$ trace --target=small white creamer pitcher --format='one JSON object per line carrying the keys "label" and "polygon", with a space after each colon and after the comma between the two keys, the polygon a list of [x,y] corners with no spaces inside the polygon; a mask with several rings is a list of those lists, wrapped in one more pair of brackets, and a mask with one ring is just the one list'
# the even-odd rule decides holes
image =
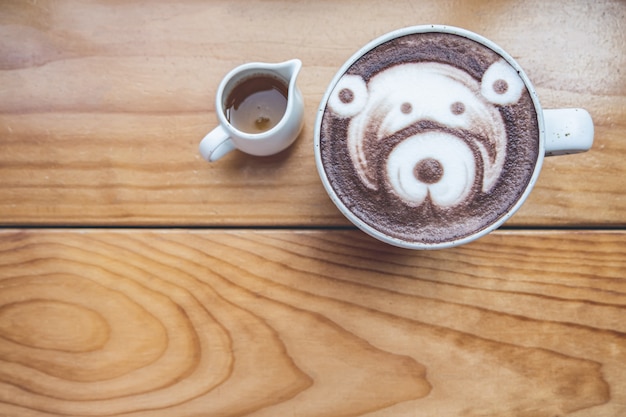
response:
{"label": "small white creamer pitcher", "polygon": [[[210,162],[216,161],[234,149],[256,156],[265,156],[277,153],[285,149],[295,141],[303,127],[304,103],[302,95],[296,84],[296,78],[302,66],[301,60],[293,59],[280,63],[248,63],[235,68],[227,74],[218,87],[216,98],[216,109],[219,125],[205,136],[200,143],[199,150],[203,158]],[[227,117],[227,101],[229,96],[235,88],[247,79],[268,76],[284,82],[287,92],[287,101],[284,113],[276,125],[265,131],[259,132],[247,132],[234,126]]]}

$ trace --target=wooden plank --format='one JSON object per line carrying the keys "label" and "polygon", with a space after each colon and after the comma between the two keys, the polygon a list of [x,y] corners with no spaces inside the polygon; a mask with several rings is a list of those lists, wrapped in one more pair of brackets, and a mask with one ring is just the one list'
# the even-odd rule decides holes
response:
{"label": "wooden plank", "polygon": [[[325,195],[314,166],[312,140],[317,106],[334,73],[351,54],[374,37],[400,27],[433,22],[461,26],[492,38],[519,60],[534,81],[545,107],[578,106],[589,109],[596,123],[596,143],[591,153],[548,159],[533,195],[510,225],[626,225],[625,169],[626,79],[619,73],[626,65],[624,39],[626,3],[618,1],[575,2],[522,2],[512,7],[508,2],[405,2],[392,7],[372,0],[335,3],[301,1],[175,2],[81,2],[62,0],[51,2],[2,1],[0,9],[0,225],[22,225],[343,225],[347,223]],[[258,158],[235,153],[212,165],[202,162],[196,150],[200,138],[216,124],[213,98],[220,78],[233,67],[246,61],[279,61],[299,56],[305,64],[299,82],[306,101],[306,126],[300,138],[290,150],[274,157]]]}
{"label": "wooden plank", "polygon": [[157,416],[233,415],[433,416],[624,416],[626,411],[626,232],[563,232],[499,231],[464,247],[441,251],[413,252],[383,245],[356,231],[30,230],[0,230],[0,414],[15,416],[95,416],[108,415]]}

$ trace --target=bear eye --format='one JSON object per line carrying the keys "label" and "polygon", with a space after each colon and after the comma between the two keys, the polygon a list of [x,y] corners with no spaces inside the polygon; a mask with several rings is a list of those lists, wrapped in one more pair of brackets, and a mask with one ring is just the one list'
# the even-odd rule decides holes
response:
{"label": "bear eye", "polygon": [[464,113],[465,111],[465,105],[461,102],[455,102],[451,104],[450,109],[451,113],[455,115],[460,115]]}
{"label": "bear eye", "polygon": [[524,87],[524,83],[515,69],[502,59],[491,65],[483,75],[481,83],[481,94],[489,101],[494,104],[501,105],[507,105],[516,103],[520,98]]}
{"label": "bear eye", "polygon": [[348,118],[356,115],[365,107],[368,97],[368,92],[366,83],[360,76],[354,75],[345,75],[339,79],[328,100],[328,105],[333,112],[338,116],[342,118]]}

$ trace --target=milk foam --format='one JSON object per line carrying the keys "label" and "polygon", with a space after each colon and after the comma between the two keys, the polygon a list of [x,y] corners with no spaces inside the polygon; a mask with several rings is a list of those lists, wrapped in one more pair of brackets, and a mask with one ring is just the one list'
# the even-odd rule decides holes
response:
{"label": "milk foam", "polygon": [[[430,132],[410,137],[396,146],[389,156],[387,163],[387,177],[394,191],[409,205],[417,206],[421,204],[429,197],[434,204],[441,207],[450,207],[462,203],[470,195],[476,175],[476,165],[473,152],[464,141],[453,135],[440,132]],[[440,178],[433,182],[420,180],[413,169],[423,160],[430,160],[437,161],[442,171]]]}
{"label": "milk foam", "polygon": [[495,104],[502,105],[506,105],[516,103],[520,98],[524,87],[524,83],[513,68],[504,61],[500,60],[491,65],[484,74],[481,83],[481,93],[486,99]]}
{"label": "milk foam", "polygon": [[[376,154],[367,148],[382,148],[381,143],[400,131],[408,129],[421,121],[434,122],[448,132],[447,136],[429,134],[422,138],[415,138],[420,132],[414,131],[410,138],[413,145],[400,145],[392,153],[394,159],[387,162],[387,180],[393,191],[409,205],[422,204],[427,190],[432,202],[445,207],[462,203],[472,190],[474,177],[482,178],[481,191],[488,192],[500,177],[506,154],[506,137],[505,126],[499,111],[492,103],[511,103],[519,99],[523,82],[508,64],[499,60],[486,71],[481,84],[467,73],[450,65],[430,62],[395,65],[377,74],[366,84],[359,76],[347,75],[339,81],[329,101],[329,106],[340,117],[354,116],[350,122],[347,139],[351,158],[361,180],[366,186],[374,190],[380,187],[376,170],[379,161],[372,161],[369,155]],[[446,170],[442,184],[426,185],[409,172],[424,158],[433,158],[434,151]],[[453,155],[464,168],[455,170],[455,177],[448,173],[454,165],[450,162]],[[498,86],[507,86],[506,91],[493,91],[496,81]],[[479,176],[475,173],[479,167],[482,171]],[[479,155],[473,154],[475,148]]]}
{"label": "milk foam", "polygon": [[470,235],[488,226],[506,214],[524,192],[533,174],[540,150],[539,128],[534,102],[519,74],[498,54],[486,46],[465,37],[446,33],[414,33],[380,44],[356,59],[338,80],[329,95],[320,125],[319,150],[326,179],[341,205],[370,228],[407,242],[440,243]]}

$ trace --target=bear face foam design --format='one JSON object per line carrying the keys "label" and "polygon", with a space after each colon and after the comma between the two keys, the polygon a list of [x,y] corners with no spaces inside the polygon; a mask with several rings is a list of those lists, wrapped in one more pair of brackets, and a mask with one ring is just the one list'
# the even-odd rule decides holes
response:
{"label": "bear face foam design", "polygon": [[525,85],[513,67],[501,60],[491,65],[479,81],[464,71],[450,65],[430,62],[398,64],[375,74],[367,83],[360,76],[347,74],[340,79],[330,95],[328,103],[330,110],[339,118],[349,119],[347,142],[350,158],[363,184],[373,191],[386,186],[408,206],[419,206],[428,200],[436,206],[444,208],[454,207],[468,201],[474,192],[489,192],[496,183],[503,169],[506,153],[507,138],[505,125],[498,107],[516,103],[520,98]]}

